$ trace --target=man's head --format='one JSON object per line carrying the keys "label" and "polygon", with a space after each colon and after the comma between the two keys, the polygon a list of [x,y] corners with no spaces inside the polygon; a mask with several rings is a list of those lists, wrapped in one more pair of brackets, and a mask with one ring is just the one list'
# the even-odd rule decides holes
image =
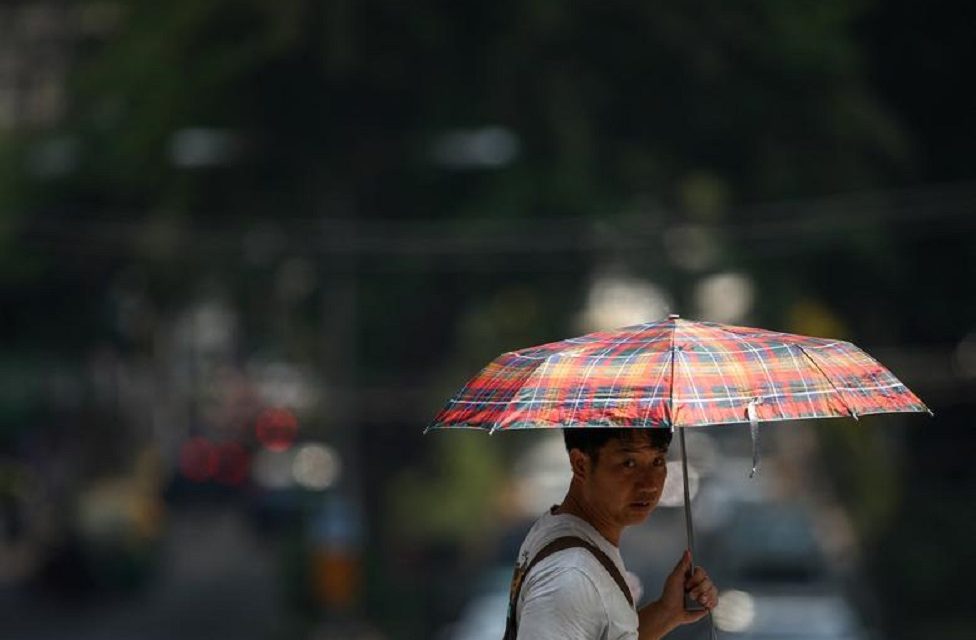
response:
{"label": "man's head", "polygon": [[615,530],[644,521],[658,503],[667,474],[666,456],[672,433],[667,429],[564,428],[564,437],[573,474],[570,495],[581,504],[591,520],[607,525],[599,530]]}

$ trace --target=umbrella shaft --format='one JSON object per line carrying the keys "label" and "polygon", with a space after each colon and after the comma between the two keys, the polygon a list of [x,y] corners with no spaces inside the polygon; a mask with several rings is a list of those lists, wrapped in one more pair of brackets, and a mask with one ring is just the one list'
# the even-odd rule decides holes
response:
{"label": "umbrella shaft", "polygon": [[[691,505],[688,468],[684,428],[678,428],[681,450],[685,516],[688,546],[692,559],[689,574],[693,572],[695,555],[694,544],[694,535],[691,511]],[[685,599],[685,608],[690,611],[701,610],[701,606],[686,594]],[[717,634],[711,610],[708,612],[711,640],[717,640]]]}
{"label": "umbrella shaft", "polygon": [[689,484],[689,477],[684,428],[678,428],[681,450],[682,473],[683,483],[685,517],[688,547],[693,559],[695,558],[694,539],[694,535],[691,510],[691,502]]}

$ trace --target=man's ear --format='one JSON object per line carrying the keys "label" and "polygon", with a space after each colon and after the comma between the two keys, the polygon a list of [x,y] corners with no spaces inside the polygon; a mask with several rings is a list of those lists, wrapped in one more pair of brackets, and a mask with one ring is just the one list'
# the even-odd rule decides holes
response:
{"label": "man's ear", "polygon": [[585,479],[586,476],[589,469],[589,456],[579,449],[575,448],[569,451],[570,463],[574,478],[581,480]]}

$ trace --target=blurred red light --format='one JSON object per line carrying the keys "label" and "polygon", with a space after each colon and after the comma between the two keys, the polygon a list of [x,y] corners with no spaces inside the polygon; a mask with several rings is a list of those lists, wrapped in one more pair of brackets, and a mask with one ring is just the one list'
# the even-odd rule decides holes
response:
{"label": "blurred red light", "polygon": [[290,448],[296,437],[298,429],[298,421],[294,414],[287,409],[271,408],[261,412],[255,421],[255,432],[260,443],[270,451],[281,452]]}
{"label": "blurred red light", "polygon": [[220,444],[217,450],[219,463],[215,476],[216,481],[222,484],[232,486],[240,486],[247,478],[249,470],[249,457],[244,447],[235,442]]}
{"label": "blurred red light", "polygon": [[180,451],[179,462],[180,470],[184,477],[194,482],[203,482],[213,477],[217,473],[219,466],[219,457],[216,449],[210,441],[202,437],[194,437],[184,443]]}

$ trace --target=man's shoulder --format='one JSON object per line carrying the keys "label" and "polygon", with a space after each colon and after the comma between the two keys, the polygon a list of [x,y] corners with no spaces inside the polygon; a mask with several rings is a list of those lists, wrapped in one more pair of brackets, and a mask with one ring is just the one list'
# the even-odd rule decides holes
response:
{"label": "man's shoulder", "polygon": [[[517,569],[521,570],[521,578],[529,579],[533,584],[541,581],[562,580],[579,582],[579,576],[583,575],[598,590],[597,570],[605,571],[593,551],[595,545],[570,522],[544,517],[533,526],[523,543],[517,559]],[[578,586],[584,588],[587,584],[581,582]]]}
{"label": "man's shoulder", "polygon": [[577,538],[594,545],[594,531],[591,526],[577,518],[569,516],[563,516],[547,513],[538,519],[529,530],[523,542],[520,555],[534,555],[542,550],[547,545],[560,538],[567,537]]}
{"label": "man's shoulder", "polygon": [[596,594],[594,599],[609,605],[608,598],[616,605],[621,604],[632,608],[632,597],[624,576],[626,571],[619,559],[619,553],[613,553],[603,548],[590,537],[562,531],[549,531],[549,535],[525,545],[519,558],[517,573],[519,581],[527,590],[556,588],[562,589],[571,587]]}
{"label": "man's shoulder", "polygon": [[606,570],[594,554],[596,547],[586,532],[573,518],[562,518],[546,514],[533,525],[522,544],[517,560],[519,581],[524,580],[526,589],[537,585],[556,586],[563,588],[571,586],[583,590],[590,588],[599,593],[602,575]]}
{"label": "man's shoulder", "polygon": [[524,565],[543,552],[551,545],[556,544],[560,556],[568,558],[564,550],[568,547],[576,550],[572,557],[581,558],[590,567],[595,560],[599,566],[601,561],[596,559],[598,555],[607,557],[623,571],[622,562],[619,556],[619,551],[601,536],[591,525],[574,516],[545,514],[529,530],[519,551],[517,562]]}
{"label": "man's shoulder", "polygon": [[592,550],[583,546],[574,546],[562,549],[539,561],[536,568],[533,572],[538,575],[568,575],[575,572],[584,575],[593,583],[595,588],[599,589],[605,577],[608,577],[607,571],[603,564],[594,554]]}

